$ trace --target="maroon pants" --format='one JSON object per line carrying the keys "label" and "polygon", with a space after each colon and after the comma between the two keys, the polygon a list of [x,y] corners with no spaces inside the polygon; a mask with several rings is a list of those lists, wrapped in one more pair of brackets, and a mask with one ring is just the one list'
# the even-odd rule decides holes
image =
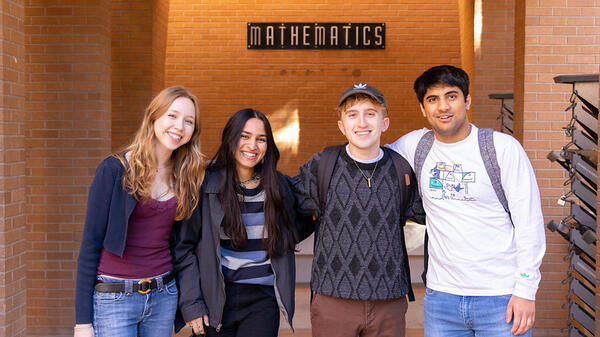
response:
{"label": "maroon pants", "polygon": [[312,337],[405,337],[405,316],[408,305],[406,297],[390,300],[374,300],[376,301],[342,299],[314,293],[311,310]]}

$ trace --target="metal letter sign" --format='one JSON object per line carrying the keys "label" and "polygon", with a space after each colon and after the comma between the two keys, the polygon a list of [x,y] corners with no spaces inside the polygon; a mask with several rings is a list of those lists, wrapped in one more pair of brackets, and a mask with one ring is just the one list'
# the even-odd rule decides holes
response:
{"label": "metal letter sign", "polygon": [[247,26],[247,49],[385,49],[385,23],[266,23],[257,23],[249,22]]}

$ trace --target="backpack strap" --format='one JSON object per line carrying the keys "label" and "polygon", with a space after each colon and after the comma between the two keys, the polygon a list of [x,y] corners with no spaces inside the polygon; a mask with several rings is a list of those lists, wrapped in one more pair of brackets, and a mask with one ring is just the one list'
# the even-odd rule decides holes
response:
{"label": "backpack strap", "polygon": [[[322,217],[325,211],[327,193],[333,172],[337,159],[344,145],[336,145],[327,147],[323,150],[317,164],[317,192],[319,200],[319,207],[320,217]],[[315,224],[313,245],[316,246],[321,219],[318,219]]]}
{"label": "backpack strap", "polygon": [[[324,213],[327,197],[327,193],[333,172],[337,159],[342,149],[346,145],[336,145],[327,147],[323,150],[317,164],[317,191],[319,202],[320,219],[315,222],[313,245],[313,252],[314,252],[317,244],[320,222]],[[314,292],[311,288],[310,299],[310,303],[312,303]]]}
{"label": "backpack strap", "polygon": [[[417,144],[415,152],[414,160],[414,164],[415,178],[417,182],[418,189],[420,196],[422,196],[421,185],[423,185],[419,183],[423,165],[426,158],[433,145],[434,139],[434,133],[431,129],[423,135]],[[427,272],[428,268],[428,235],[426,229],[424,239],[424,269],[421,275],[422,280],[425,286],[427,284],[426,277]]]}
{"label": "backpack strap", "polygon": [[403,184],[403,180],[405,172],[405,168],[402,165],[402,160],[404,159],[400,154],[393,150],[387,147],[383,147],[384,153],[388,152],[388,154],[392,160],[396,173],[396,175],[398,179],[399,190],[401,190],[406,187]]}
{"label": "backpack strap", "polygon": [[317,189],[319,200],[320,213],[323,214],[325,210],[326,201],[327,197],[327,193],[335,165],[337,159],[344,145],[336,145],[327,147],[322,151],[321,156],[318,162],[317,173]]}
{"label": "backpack strap", "polygon": [[[398,178],[398,185],[399,191],[407,187],[406,183],[407,169],[410,173],[411,167],[407,160],[401,155],[397,152],[387,147],[383,147],[384,153],[387,153],[390,157],[394,166],[397,178]],[[410,182],[410,184],[419,184],[415,180],[414,182]],[[415,179],[407,178],[413,180]]]}
{"label": "backpack strap", "polygon": [[498,199],[506,212],[507,212],[512,223],[511,213],[510,212],[507,199],[501,182],[501,170],[497,158],[493,138],[494,130],[489,128],[480,128],[478,131],[478,139],[480,152],[485,168]]}
{"label": "backpack strap", "polygon": [[[422,136],[418,143],[416,147],[414,159],[414,169],[417,182],[419,182],[422,170],[423,165],[426,158],[433,145],[434,139],[434,133],[431,129]],[[421,190],[421,184],[418,184],[419,188],[419,194],[422,195]]]}
{"label": "backpack strap", "polygon": [[[387,147],[383,147],[383,151],[389,155],[392,162],[394,166],[398,182],[398,191],[401,191],[406,188],[405,181],[404,177],[407,169],[410,170],[410,165],[405,158],[395,151]],[[414,301],[415,299],[414,293],[411,286],[409,289],[408,297],[409,301]],[[411,279],[410,268],[407,268],[406,272],[406,276],[410,282]],[[401,234],[403,242],[405,241],[404,230],[402,230]],[[406,249],[406,245],[404,245],[403,250],[404,254],[408,255]],[[417,182],[411,182],[412,184]],[[404,162],[406,166],[403,165]]]}

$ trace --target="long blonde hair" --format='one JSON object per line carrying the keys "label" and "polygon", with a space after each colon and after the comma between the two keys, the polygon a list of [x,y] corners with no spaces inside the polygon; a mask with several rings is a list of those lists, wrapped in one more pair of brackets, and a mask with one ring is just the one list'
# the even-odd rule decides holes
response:
{"label": "long blonde hair", "polygon": [[177,199],[177,207],[175,219],[179,220],[189,217],[198,204],[200,186],[204,177],[206,164],[204,155],[201,151],[200,140],[201,123],[197,99],[190,91],[181,86],[172,86],[164,89],[156,95],[145,110],[143,121],[132,142],[121,151],[115,155],[125,167],[125,172],[123,176],[123,186],[138,200],[151,198],[151,185],[158,166],[154,151],[153,141],[155,137],[154,122],[165,113],[175,99],[182,97],[188,98],[193,102],[195,110],[195,127],[191,139],[185,144],[176,149],[171,155],[172,167],[170,178],[170,185]]}

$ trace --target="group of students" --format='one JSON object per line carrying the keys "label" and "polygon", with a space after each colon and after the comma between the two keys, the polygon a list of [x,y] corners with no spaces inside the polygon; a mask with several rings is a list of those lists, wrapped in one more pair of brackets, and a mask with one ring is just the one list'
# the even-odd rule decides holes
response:
{"label": "group of students", "polygon": [[414,299],[403,228],[408,219],[427,225],[426,293],[424,301],[425,337],[530,335],[535,318],[535,296],[540,278],[539,268],[546,248],[539,192],[531,165],[521,145],[511,136],[478,128],[469,122],[467,112],[471,101],[468,75],[460,68],[444,65],[430,68],[415,80],[414,87],[421,109],[432,128],[413,131],[387,146],[381,146],[381,135],[389,128],[388,106],[383,94],[370,84],[356,83],[341,94],[337,108],[339,129],[349,142],[317,152],[292,179],[277,171],[279,154],[268,118],[259,110],[243,109],[231,115],[222,132],[221,144],[211,161],[206,162],[200,148],[200,113],[195,95],[180,86],[162,90],[148,106],[132,144],[100,163],[89,192],[87,213],[77,268],[75,336],[147,336],[166,337],[188,325],[195,335],[277,337],[281,313],[291,327],[294,313],[295,245],[315,232],[314,256],[311,277],[311,320],[313,336],[340,337],[375,336],[404,336],[407,302]]}

